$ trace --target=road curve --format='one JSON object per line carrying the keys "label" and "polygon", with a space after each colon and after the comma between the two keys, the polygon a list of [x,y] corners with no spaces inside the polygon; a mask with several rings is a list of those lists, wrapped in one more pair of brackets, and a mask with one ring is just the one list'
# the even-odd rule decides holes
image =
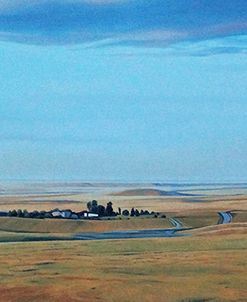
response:
{"label": "road curve", "polygon": [[177,219],[175,218],[169,218],[170,223],[177,229],[182,229],[183,227],[182,223]]}
{"label": "road curve", "polygon": [[220,217],[218,224],[228,224],[232,222],[232,218],[233,218],[231,213],[229,212],[220,212],[218,213]]}

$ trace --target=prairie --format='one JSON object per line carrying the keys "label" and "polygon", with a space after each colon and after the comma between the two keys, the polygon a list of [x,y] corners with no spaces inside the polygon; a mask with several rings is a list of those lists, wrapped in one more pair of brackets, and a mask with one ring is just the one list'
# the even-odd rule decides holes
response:
{"label": "prairie", "polygon": [[209,211],[215,212],[222,211],[235,210],[233,211],[247,210],[247,195],[222,195],[212,196],[190,197],[145,196],[117,196],[101,195],[73,194],[51,195],[47,195],[36,195],[28,196],[30,195],[14,196],[0,196],[0,210],[25,209],[30,211],[37,210],[51,210],[55,208],[66,209],[70,209],[74,211],[80,211],[86,208],[86,202],[93,199],[97,199],[100,203],[105,204],[110,200],[113,202],[114,208],[130,209],[134,207],[138,209],[145,209],[151,211],[182,214],[187,213],[194,213]]}
{"label": "prairie", "polygon": [[0,253],[1,282],[0,289],[0,300],[5,302],[26,301],[73,301],[114,301],[164,301],[171,302],[194,301],[246,301],[247,289],[246,271],[247,267],[247,235],[236,232],[225,235],[217,235],[188,237],[182,238],[148,239],[112,241],[62,241],[1,244]]}
{"label": "prairie", "polygon": [[[115,208],[129,209],[134,208],[164,213],[168,218],[147,218],[141,217],[104,220],[91,220],[33,219],[28,218],[0,217],[0,301],[9,302],[78,301],[89,302],[100,301],[125,302],[129,301],[166,302],[197,302],[210,301],[221,302],[246,301],[247,293],[246,271],[247,267],[247,194],[221,194],[217,191],[207,193],[191,191],[179,196],[167,196],[149,191],[137,190],[131,185],[132,192],[140,195],[130,196],[122,196],[118,192],[125,191],[114,187],[114,195],[110,189],[100,193],[65,192],[61,193],[45,193],[6,195],[0,196],[0,210],[20,209],[35,210],[50,210],[56,208],[80,211],[86,208],[87,201],[96,199],[103,204],[111,200]],[[76,233],[127,230],[165,229],[173,227],[169,218],[176,218],[184,227],[193,228],[183,232],[185,237],[170,238],[91,241],[79,241],[71,240]],[[231,211],[233,219],[229,225],[217,225],[220,211]]]}
{"label": "prairie", "polygon": [[0,231],[11,232],[44,233],[69,233],[92,232],[99,232],[121,230],[164,229],[172,227],[168,219],[162,218],[157,219],[153,218],[134,218],[126,219],[96,220],[74,220],[52,219],[34,219],[24,218],[4,217],[0,217]]}

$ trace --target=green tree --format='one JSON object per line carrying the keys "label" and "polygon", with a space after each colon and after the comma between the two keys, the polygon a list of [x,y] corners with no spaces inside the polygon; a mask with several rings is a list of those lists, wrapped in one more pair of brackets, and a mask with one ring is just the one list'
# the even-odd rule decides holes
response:
{"label": "green tree", "polygon": [[135,210],[135,215],[136,217],[140,216],[140,213],[138,209]]}
{"label": "green tree", "polygon": [[113,206],[112,202],[108,202],[106,208],[106,216],[113,216],[113,212],[114,214],[113,209],[112,204]]}
{"label": "green tree", "polygon": [[97,210],[97,214],[102,217],[103,216],[105,215],[105,207],[102,205],[98,205]]}
{"label": "green tree", "polygon": [[17,212],[17,217],[23,217],[23,213],[21,209],[18,209]]}
{"label": "green tree", "polygon": [[25,209],[24,211],[23,209],[23,217],[26,218],[30,218],[30,216],[29,212]]}
{"label": "green tree", "polygon": [[129,216],[129,212],[126,208],[124,211],[123,209],[122,215],[125,216]]}
{"label": "green tree", "polygon": [[88,211],[91,211],[92,207],[92,202],[90,201],[88,202],[87,203],[87,207]]}
{"label": "green tree", "polygon": [[97,200],[93,200],[91,203],[91,212],[96,214],[98,211],[98,204]]}

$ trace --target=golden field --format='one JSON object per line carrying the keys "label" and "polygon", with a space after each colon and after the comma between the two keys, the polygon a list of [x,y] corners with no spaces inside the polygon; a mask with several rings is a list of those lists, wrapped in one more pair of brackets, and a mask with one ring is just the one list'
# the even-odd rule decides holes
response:
{"label": "golden field", "polygon": [[26,195],[18,196],[0,196],[0,210],[25,209],[30,211],[37,210],[51,210],[55,208],[64,209],[70,209],[78,212],[86,209],[86,204],[89,200],[96,199],[104,205],[111,199],[116,210],[118,207],[130,209],[133,207],[140,209],[146,209],[150,211],[154,211],[170,213],[183,214],[197,212],[213,212],[233,210],[247,210],[247,195],[224,195],[206,196],[200,197],[199,202],[197,197],[181,197],[132,196],[123,197],[123,196],[100,195],[74,194],[47,195],[41,194],[43,195],[34,195],[30,196]]}
{"label": "golden field", "polygon": [[11,232],[43,233],[66,233],[95,232],[103,232],[121,230],[130,230],[157,229],[162,229],[171,228],[172,226],[168,220],[164,218],[134,218],[126,219],[96,220],[83,220],[49,219],[34,219],[26,218],[4,217],[0,217],[0,231]]}
{"label": "golden field", "polygon": [[234,234],[187,237],[179,238],[149,239],[105,241],[63,241],[2,244],[0,250],[1,283],[0,288],[0,301],[40,301],[69,301],[73,302],[80,301],[90,302],[97,301],[137,301],[152,301],[177,302],[188,301],[192,302],[205,301],[246,301],[247,293],[247,281],[246,277],[247,261],[247,235],[236,232]]}
{"label": "golden field", "polygon": [[[211,301],[220,302],[247,301],[247,281],[246,277],[247,261],[247,195],[232,195],[184,196],[156,196],[153,191],[146,196],[140,196],[123,196],[119,194],[110,194],[94,195],[78,193],[74,194],[40,194],[12,196],[4,195],[0,197],[0,210],[21,209],[33,210],[70,209],[74,211],[84,210],[88,200],[95,199],[104,204],[111,199],[115,208],[129,209],[133,207],[166,214],[167,218],[146,217],[97,220],[32,219],[28,218],[0,217],[0,301],[7,302],[75,302],[79,301],[92,302],[96,301],[127,302],[200,302]],[[165,229],[173,227],[168,218],[176,218],[185,227],[194,228],[183,232],[184,237],[152,239],[138,239],[91,241],[78,241],[72,240],[74,234],[86,232],[99,232],[121,230]],[[218,211],[232,211],[233,223],[226,225],[217,225],[219,218]]]}

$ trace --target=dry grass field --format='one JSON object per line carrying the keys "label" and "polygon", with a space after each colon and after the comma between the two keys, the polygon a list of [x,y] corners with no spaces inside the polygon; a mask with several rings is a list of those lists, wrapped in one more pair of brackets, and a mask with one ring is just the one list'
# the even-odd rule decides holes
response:
{"label": "dry grass field", "polygon": [[[67,194],[40,194],[11,196],[4,195],[0,197],[0,210],[21,209],[34,210],[69,209],[80,211],[86,208],[86,202],[94,198],[103,204],[111,199],[115,209],[119,207],[129,209],[133,207],[167,214],[167,218],[140,218],[86,221],[61,220],[57,219],[0,218],[0,301],[7,302],[92,302],[96,301],[123,302],[131,301],[140,302],[206,302],[247,301],[247,281],[246,277],[247,261],[247,195],[212,195],[198,197],[190,196],[125,196],[105,194],[97,196],[81,194]],[[79,241],[71,240],[75,233],[126,230],[165,229],[172,227],[169,218],[176,218],[184,227],[193,228],[184,232],[185,237],[152,239],[105,240],[101,241]],[[218,211],[231,211],[234,221],[228,225],[217,225],[219,218]]]}
{"label": "dry grass field", "polygon": [[143,209],[151,211],[170,213],[179,215],[195,213],[226,211],[230,210],[235,211],[247,210],[247,195],[216,195],[194,196],[188,197],[184,196],[155,196],[149,195],[145,196],[141,195],[131,196],[112,196],[112,193],[92,194],[77,193],[71,194],[64,193],[62,194],[40,194],[12,196],[4,195],[0,196],[0,210],[26,209],[30,211],[37,210],[51,210],[55,208],[66,209],[70,209],[78,212],[86,209],[86,204],[89,200],[96,199],[102,204],[106,204],[111,199],[116,210],[118,207],[130,209],[134,207],[138,209]]}
{"label": "dry grass field", "polygon": [[247,281],[246,277],[247,263],[247,238],[246,234],[235,232],[231,234],[188,237],[180,238],[148,239],[113,241],[63,241],[2,244],[0,250],[1,283],[0,288],[0,301],[9,302],[22,302],[65,301],[72,302],[115,301],[119,302],[130,301],[192,302],[207,301],[246,301],[247,293]]}
{"label": "dry grass field", "polygon": [[75,220],[53,219],[38,219],[7,217],[0,217],[0,231],[11,232],[43,233],[68,233],[95,232],[100,232],[122,230],[133,230],[140,229],[138,230],[149,229],[164,229],[172,227],[168,219],[162,218],[157,219],[153,218],[139,218],[102,220]]}

